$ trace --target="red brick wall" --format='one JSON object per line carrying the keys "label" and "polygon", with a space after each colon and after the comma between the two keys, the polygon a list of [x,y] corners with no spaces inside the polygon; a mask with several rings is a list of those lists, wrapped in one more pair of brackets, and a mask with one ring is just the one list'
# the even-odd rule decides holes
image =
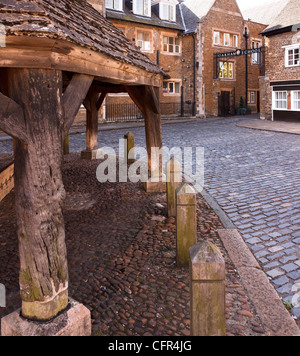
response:
{"label": "red brick wall", "polygon": [[272,119],[272,89],[270,86],[270,82],[275,81],[280,81],[299,80],[300,76],[300,66],[290,68],[285,66],[285,48],[282,47],[299,43],[300,39],[300,31],[296,32],[291,32],[280,34],[266,38],[265,42],[266,44],[266,70],[265,77],[260,79],[261,91],[261,119]]}

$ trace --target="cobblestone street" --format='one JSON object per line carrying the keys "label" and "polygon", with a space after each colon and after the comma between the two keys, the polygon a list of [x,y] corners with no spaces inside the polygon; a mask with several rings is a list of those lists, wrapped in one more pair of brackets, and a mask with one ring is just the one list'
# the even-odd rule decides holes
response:
{"label": "cobblestone street", "polygon": [[[300,290],[300,163],[299,155],[300,147],[300,136],[291,134],[260,131],[237,127],[236,124],[250,119],[237,117],[222,119],[209,119],[187,123],[179,123],[163,126],[163,144],[168,147],[205,147],[205,189],[217,202],[239,231],[266,273],[281,297],[291,304],[299,302],[298,298]],[[117,149],[119,145],[119,141],[129,129],[112,131],[104,131],[99,134],[99,147],[110,146]],[[77,134],[70,137],[71,151],[76,152],[85,149],[85,134]],[[145,138],[144,129],[140,127],[130,129],[135,135],[137,145],[144,146]],[[0,142],[0,152],[4,153],[10,150],[11,143]],[[299,318],[300,312],[299,307],[292,310],[293,314]]]}

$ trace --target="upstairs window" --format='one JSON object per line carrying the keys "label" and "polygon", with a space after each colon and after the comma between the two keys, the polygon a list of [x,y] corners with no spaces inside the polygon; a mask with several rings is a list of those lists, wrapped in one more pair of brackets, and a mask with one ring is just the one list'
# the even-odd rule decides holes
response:
{"label": "upstairs window", "polygon": [[239,36],[237,35],[233,35],[233,47],[238,48],[239,46]]}
{"label": "upstairs window", "polygon": [[220,32],[216,31],[214,31],[214,45],[220,45]]}
{"label": "upstairs window", "polygon": [[[259,53],[253,53],[252,56],[252,63],[253,65],[257,65],[261,64],[261,54]],[[260,41],[252,41],[252,49],[259,49],[262,45]]]}
{"label": "upstairs window", "polygon": [[172,4],[162,3],[160,3],[160,18],[163,20],[174,22],[176,21],[176,6]]}
{"label": "upstairs window", "polygon": [[123,11],[123,1],[121,0],[106,0],[106,7],[107,9],[111,9],[119,11]]}
{"label": "upstairs window", "polygon": [[144,32],[137,31],[137,46],[141,48],[142,51],[148,51],[148,53],[151,49],[150,33]]}
{"label": "upstairs window", "polygon": [[151,17],[151,0],[133,0],[133,10],[134,14]]}
{"label": "upstairs window", "polygon": [[228,46],[229,48],[230,44],[230,34],[226,33],[224,35],[224,46]]}
{"label": "upstairs window", "polygon": [[180,83],[178,82],[164,82],[163,85],[163,94],[169,94],[173,95],[180,94]]}
{"label": "upstairs window", "polygon": [[286,47],[285,52],[285,57],[286,67],[292,67],[299,66],[300,64],[300,56],[299,45],[295,46],[292,46]]}
{"label": "upstairs window", "polygon": [[172,37],[164,36],[163,39],[163,52],[179,54],[180,52],[180,39],[176,37]]}

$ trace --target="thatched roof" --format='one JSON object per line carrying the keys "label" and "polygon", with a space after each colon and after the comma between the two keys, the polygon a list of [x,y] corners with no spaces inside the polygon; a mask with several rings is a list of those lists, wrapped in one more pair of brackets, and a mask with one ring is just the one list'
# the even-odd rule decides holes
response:
{"label": "thatched roof", "polygon": [[100,53],[119,62],[129,64],[140,68],[148,72],[158,74],[162,74],[161,70],[128,39],[85,0],[0,0],[0,23],[4,25],[8,37],[13,36],[20,37],[41,38],[66,41],[74,45],[86,48],[95,52]]}

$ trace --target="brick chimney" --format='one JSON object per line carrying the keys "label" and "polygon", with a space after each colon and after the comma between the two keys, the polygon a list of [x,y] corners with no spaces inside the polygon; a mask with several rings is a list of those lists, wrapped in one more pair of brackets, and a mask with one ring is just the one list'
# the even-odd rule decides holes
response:
{"label": "brick chimney", "polygon": [[106,12],[105,5],[105,0],[86,0],[97,10],[105,17]]}

